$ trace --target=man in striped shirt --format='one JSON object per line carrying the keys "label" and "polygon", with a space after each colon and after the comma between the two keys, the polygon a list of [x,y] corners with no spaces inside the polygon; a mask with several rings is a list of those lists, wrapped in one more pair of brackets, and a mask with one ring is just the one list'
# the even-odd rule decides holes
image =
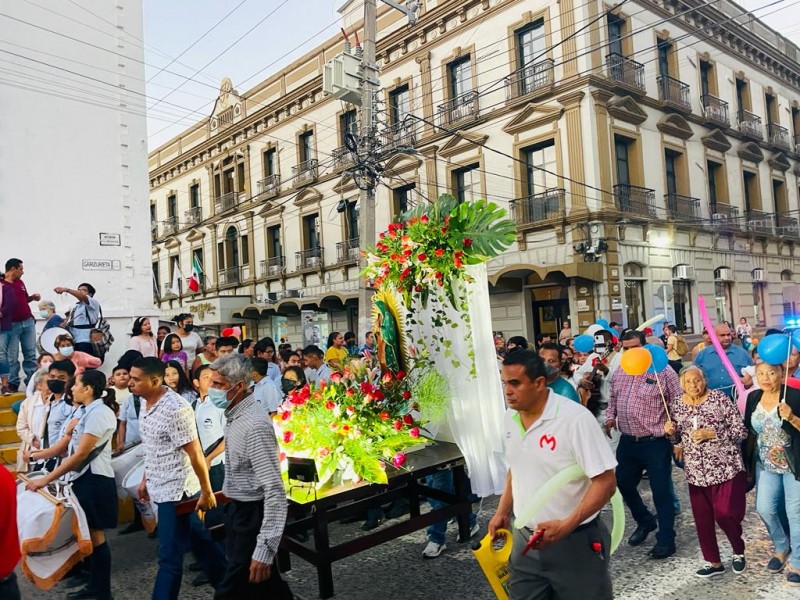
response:
{"label": "man in striped shirt", "polygon": [[252,365],[248,358],[240,354],[232,354],[218,359],[211,365],[212,379],[209,398],[215,405],[226,408],[225,482],[223,492],[231,501],[226,514],[226,546],[227,568],[224,579],[215,592],[215,600],[234,600],[263,598],[292,600],[293,595],[287,583],[281,578],[275,559],[286,521],[287,502],[279,464],[278,450],[273,427],[264,407],[248,391]]}

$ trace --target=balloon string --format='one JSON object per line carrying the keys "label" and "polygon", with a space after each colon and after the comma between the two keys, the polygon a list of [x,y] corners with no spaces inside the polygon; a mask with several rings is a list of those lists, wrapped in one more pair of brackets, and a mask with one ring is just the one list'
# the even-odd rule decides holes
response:
{"label": "balloon string", "polygon": [[[658,373],[654,373],[655,377],[660,393],[665,410],[668,422],[672,420],[671,419],[668,407],[663,389],[659,378]],[[667,367],[670,368],[672,367]]]}

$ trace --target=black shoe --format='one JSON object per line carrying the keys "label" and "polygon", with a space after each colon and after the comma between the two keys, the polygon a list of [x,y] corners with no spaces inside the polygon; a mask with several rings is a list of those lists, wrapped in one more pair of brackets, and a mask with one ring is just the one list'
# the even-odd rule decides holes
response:
{"label": "black shoe", "polygon": [[84,587],[84,588],[71,592],[66,595],[67,600],[96,600],[101,598],[100,592],[89,586]]}
{"label": "black shoe", "polygon": [[64,580],[64,588],[70,589],[80,587],[86,587],[90,582],[90,576],[88,572],[80,572]]}
{"label": "black shoe", "polygon": [[700,578],[708,578],[724,574],[725,572],[725,567],[721,565],[717,567],[707,563],[704,567],[696,571],[695,575]]}
{"label": "black shoe", "polygon": [[191,586],[198,587],[209,584],[210,582],[208,578],[204,572],[201,572],[195,577],[191,583]]}
{"label": "black shoe", "polygon": [[649,552],[650,557],[654,559],[664,559],[669,557],[675,554],[676,550],[675,545],[666,545],[656,544]]}
{"label": "black shoe", "polygon": [[136,520],[135,520],[124,528],[118,531],[118,535],[126,535],[140,531],[144,531],[144,526]]}
{"label": "black shoe", "polygon": [[639,524],[628,540],[628,544],[631,546],[637,546],[642,544],[646,540],[649,535],[649,533],[653,531],[657,528],[655,524],[643,525]]}
{"label": "black shoe", "polygon": [[376,528],[384,522],[384,516],[380,516],[378,517],[372,517],[365,521],[361,528],[363,532],[364,531],[370,531]]}

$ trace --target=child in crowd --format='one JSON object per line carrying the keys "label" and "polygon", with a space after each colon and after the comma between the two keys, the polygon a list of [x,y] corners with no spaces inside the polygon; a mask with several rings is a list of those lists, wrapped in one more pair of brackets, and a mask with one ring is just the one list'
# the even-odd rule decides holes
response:
{"label": "child in crowd", "polygon": [[188,374],[188,357],[183,348],[182,342],[180,338],[177,334],[172,333],[167,335],[164,341],[163,346],[164,351],[160,359],[165,363],[169,363],[171,361],[175,361],[179,363],[185,376]]}
{"label": "child in crowd", "polygon": [[175,360],[169,360],[167,364],[164,377],[164,384],[181,396],[191,404],[197,400],[198,396],[184,370],[179,362]]}

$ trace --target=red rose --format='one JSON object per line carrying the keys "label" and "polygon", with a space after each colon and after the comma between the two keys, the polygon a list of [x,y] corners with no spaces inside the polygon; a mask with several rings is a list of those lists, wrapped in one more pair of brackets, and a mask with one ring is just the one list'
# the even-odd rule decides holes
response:
{"label": "red rose", "polygon": [[360,385],[360,389],[362,393],[367,394],[372,392],[373,388],[372,384],[369,382],[362,382]]}
{"label": "red rose", "polygon": [[410,413],[406,414],[403,418],[403,422],[408,425],[412,425],[414,422],[414,420]]}
{"label": "red rose", "polygon": [[345,432],[349,432],[350,430],[350,426],[345,424],[345,425],[342,426],[342,431]]}
{"label": "red rose", "polygon": [[447,228],[446,226],[441,228],[442,234],[446,234],[448,230],[448,226]]}
{"label": "red rose", "polygon": [[340,373],[336,372],[333,372],[329,377],[329,381],[335,384],[337,384],[341,382],[342,377]]}
{"label": "red rose", "polygon": [[355,413],[355,409],[353,406],[349,406],[346,408],[346,412],[350,415],[351,415]]}
{"label": "red rose", "polygon": [[396,375],[397,380],[401,380],[405,378],[406,376],[406,372],[402,370],[400,370],[396,373],[395,377]]}
{"label": "red rose", "polygon": [[332,401],[328,400],[325,404],[325,408],[329,410],[333,410],[335,407],[335,403]]}
{"label": "red rose", "polygon": [[283,435],[283,440],[285,444],[287,444],[291,443],[294,437],[294,435],[292,431],[286,430]]}
{"label": "red rose", "polygon": [[392,463],[394,467],[399,468],[406,462],[406,453],[398,452],[392,459]]}
{"label": "red rose", "polygon": [[440,257],[444,254],[444,250],[440,248],[435,251],[435,255],[436,257]]}
{"label": "red rose", "polygon": [[410,270],[409,268],[405,268],[401,273],[400,278],[398,279],[402,280],[406,278],[410,275]]}
{"label": "red rose", "polygon": [[473,241],[472,239],[468,238],[464,238],[463,243],[464,247],[469,247],[472,245]]}
{"label": "red rose", "polygon": [[418,427],[413,428],[409,430],[409,435],[414,438],[419,438],[420,436],[420,431]]}
{"label": "red rose", "polygon": [[291,411],[286,410],[281,413],[281,420],[284,421],[288,420],[291,416]]}
{"label": "red rose", "polygon": [[390,414],[388,412],[384,411],[383,410],[380,414],[379,412],[379,418],[382,420],[387,420],[390,418]]}
{"label": "red rose", "polygon": [[355,395],[355,391],[351,388],[348,388],[346,392],[346,395],[350,397],[352,397]]}
{"label": "red rose", "polygon": [[393,376],[391,372],[388,371],[383,374],[382,379],[383,383],[385,384],[389,383],[393,380]]}
{"label": "red rose", "polygon": [[372,395],[376,401],[380,401],[384,399],[385,395],[380,389],[376,389],[373,393]]}
{"label": "red rose", "polygon": [[412,252],[410,249],[407,249],[403,251],[404,256],[408,257],[412,256],[413,253]]}
{"label": "red rose", "polygon": [[416,291],[414,292],[420,293],[423,291],[423,287],[420,285],[416,285],[414,289]]}
{"label": "red rose", "polygon": [[427,259],[427,255],[424,253],[420,253],[417,257],[418,260],[420,261],[424,261]]}
{"label": "red rose", "polygon": [[393,425],[394,429],[398,431],[402,430],[403,426],[403,422],[399,420],[396,420]]}
{"label": "red rose", "polygon": [[458,258],[454,258],[454,266],[459,268],[463,266],[463,262]]}
{"label": "red rose", "polygon": [[403,398],[407,400],[411,398],[411,393],[409,390],[405,390],[402,395],[403,395]]}
{"label": "red rose", "polygon": [[421,222],[425,224],[426,224],[429,222],[429,218],[427,215],[423,215],[420,219]]}

